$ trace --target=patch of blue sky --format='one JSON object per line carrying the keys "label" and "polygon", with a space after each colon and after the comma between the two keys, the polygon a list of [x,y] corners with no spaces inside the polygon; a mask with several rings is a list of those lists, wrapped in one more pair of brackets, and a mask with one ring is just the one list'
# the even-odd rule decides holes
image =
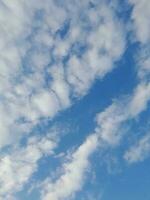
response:
{"label": "patch of blue sky", "polygon": [[67,33],[69,32],[70,26],[70,20],[66,20],[64,24],[63,24],[61,28],[56,31],[56,37],[59,37],[63,40],[66,36],[67,38]]}
{"label": "patch of blue sky", "polygon": [[121,2],[121,4],[119,0],[115,1],[117,2],[116,4],[110,0],[107,1],[111,4],[112,2],[112,6],[115,10],[115,13],[117,16],[119,20],[120,20],[125,24],[131,23],[129,22],[129,18],[130,18],[132,13],[130,12],[132,12],[132,8],[133,8],[129,2],[125,0],[122,0]]}
{"label": "patch of blue sky", "polygon": [[136,165],[134,165],[128,168],[128,167],[121,173],[114,176],[110,176],[109,178],[110,180],[108,185],[105,189],[105,194],[104,192],[103,198],[104,200],[108,200],[113,197],[113,198],[117,200],[121,199],[124,200],[128,199],[130,200],[135,199],[140,200],[143,198],[146,200],[147,200],[150,198],[149,189],[150,175],[148,169],[150,165],[150,160],[148,159],[145,163],[141,163]]}

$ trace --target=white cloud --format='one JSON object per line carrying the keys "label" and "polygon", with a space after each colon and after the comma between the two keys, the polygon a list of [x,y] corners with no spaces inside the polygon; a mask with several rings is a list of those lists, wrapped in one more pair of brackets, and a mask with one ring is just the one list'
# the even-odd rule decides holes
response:
{"label": "white cloud", "polygon": [[[0,147],[10,144],[14,140],[21,137],[24,131],[29,133],[31,128],[33,128],[41,118],[52,118],[60,111],[70,106],[73,102],[74,97],[80,97],[86,94],[92,85],[93,81],[97,78],[102,78],[104,75],[112,70],[114,66],[114,62],[120,58],[124,51],[125,41],[123,30],[112,9],[108,6],[97,3],[97,7],[89,10],[89,1],[76,2],[64,1],[60,7],[58,2],[51,0],[42,1],[38,0],[24,1],[14,0],[10,2],[9,0],[0,2],[0,77],[1,81],[0,90],[0,100],[1,104],[0,111],[0,118],[2,118],[0,125],[1,136],[0,137]],[[66,37],[61,38],[61,32],[66,21],[70,23]],[[85,52],[81,52],[80,46],[86,46]],[[65,64],[64,57],[68,57]],[[119,44],[114,48],[116,43]]]}
{"label": "white cloud", "polygon": [[71,156],[68,162],[66,162],[63,166],[63,170],[62,168],[63,173],[55,182],[51,182],[51,180],[47,179],[43,186],[42,196],[42,200],[60,200],[65,199],[72,196],[75,192],[80,190],[84,181],[85,172],[86,172],[89,166],[89,158],[90,156],[97,147],[98,145],[98,140],[97,135],[94,134],[89,136],[86,140]]}
{"label": "white cloud", "polygon": [[44,155],[48,155],[52,154],[53,150],[56,146],[56,143],[54,142],[49,138],[45,136],[45,138],[43,138],[33,137],[29,139],[27,145],[24,147],[17,147],[14,149],[9,153],[2,155],[0,159],[0,199],[4,199],[8,200],[13,198],[13,196],[16,192],[21,190],[23,187],[29,180],[32,175],[38,168],[38,162]]}
{"label": "white cloud", "polygon": [[45,91],[40,91],[35,95],[33,97],[31,101],[32,101],[32,105],[36,108],[34,109],[37,110],[36,115],[35,117],[38,118],[39,116],[44,117],[52,117],[58,112],[59,108],[59,103],[55,94],[55,93],[44,90]]}
{"label": "white cloud", "polygon": [[150,31],[150,19],[149,21],[150,15],[150,1],[148,0],[129,0],[129,2],[133,7],[133,9],[131,15],[132,22],[133,27],[132,28],[136,37],[137,41],[140,42],[138,55],[137,53],[136,57],[136,61],[138,72],[138,77],[143,80],[149,79],[150,73]]}
{"label": "white cloud", "polygon": [[[48,179],[44,182],[42,197],[43,200],[51,199],[56,200],[61,200],[69,198],[76,192],[80,190],[83,184],[85,173],[89,165],[89,157],[97,148],[99,144],[116,145],[119,143],[124,133],[122,127],[127,121],[135,118],[146,109],[150,98],[150,85],[143,80],[141,81],[135,89],[132,95],[124,98],[123,100],[119,100],[115,102],[107,108],[101,113],[98,114],[96,119],[97,125],[95,133],[88,137],[84,143],[73,153],[70,160],[64,163],[62,169],[63,173],[55,181]],[[110,9],[102,6],[100,14],[89,12],[90,19],[97,28],[92,32],[88,33],[86,44],[88,47],[79,59],[77,54],[71,55],[67,64],[67,80],[73,89],[73,95],[81,96],[86,94],[95,78],[99,77],[101,78],[113,68],[113,62],[121,56],[123,52],[124,46],[122,30],[121,26],[116,19]],[[135,23],[137,38],[144,44],[149,38],[147,26],[143,32],[139,32],[140,28],[139,20],[137,14],[137,5],[134,7],[132,17]],[[146,138],[142,144],[146,145],[146,148],[138,148],[137,160],[141,154],[149,149],[148,140]],[[69,47],[62,44],[63,50],[59,50],[55,52],[59,58],[66,55]],[[74,32],[69,32],[68,36],[77,39],[79,34],[82,33],[82,28],[74,29]],[[103,17],[105,22],[101,24],[98,19],[102,19]],[[143,27],[148,22],[143,18]],[[128,160],[132,160],[133,158],[128,154]],[[93,142],[89,142],[91,138],[95,138]],[[90,144],[91,148],[87,148],[88,144]],[[117,26],[120,31],[116,32]],[[115,43],[120,44],[116,47]],[[84,37],[87,35],[84,32]],[[82,42],[85,42],[82,37]],[[84,149],[83,154],[81,149]],[[98,14],[101,17],[97,17]]]}
{"label": "white cloud", "polygon": [[[106,5],[97,2],[96,8],[89,9],[89,1],[85,0],[77,1],[63,1],[59,3],[52,0],[32,0],[28,1],[22,0],[4,0],[0,2],[0,78],[1,82],[0,89],[0,148],[15,141],[25,132],[30,132],[31,128],[40,122],[40,118],[52,118],[60,111],[69,107],[73,102],[74,97],[81,97],[87,93],[91,87],[95,79],[102,78],[115,67],[115,62],[121,57],[124,52],[125,44],[125,36],[123,27],[114,13],[113,9]],[[147,105],[150,98],[150,85],[143,80],[135,90],[132,97],[122,101],[115,102],[101,113],[97,114],[97,127],[95,133],[87,138],[85,142],[72,154],[70,160],[65,162],[62,168],[63,172],[54,182],[48,179],[43,187],[43,200],[51,199],[54,200],[64,199],[71,196],[82,187],[84,181],[85,173],[89,166],[89,157],[97,149],[99,141],[109,145],[116,145],[120,140],[123,134],[121,128],[123,123],[134,118],[147,108]],[[8,154],[4,155],[0,163],[0,192],[1,198],[9,199],[12,194],[20,190],[36,170],[40,159],[54,148],[56,145],[47,138],[31,140],[26,147],[21,147]],[[149,3],[145,0],[141,1],[133,0],[129,0],[134,6],[132,16],[138,40],[144,44],[149,40]],[[68,31],[62,40],[60,33],[64,25],[68,21],[70,22]],[[149,70],[149,57],[142,64],[144,71]],[[145,151],[140,147],[139,153],[136,159],[140,159],[141,152]],[[133,160],[132,156],[127,155],[128,159]],[[147,139],[143,143],[147,145]]]}
{"label": "white cloud", "polygon": [[117,144],[122,136],[122,134],[120,131],[121,126],[124,121],[129,117],[124,108],[124,104],[119,103],[114,103],[103,112],[98,114],[97,119],[97,125],[95,131],[95,133],[88,136],[81,146],[79,146],[77,150],[73,152],[70,159],[64,163],[61,169],[62,174],[55,180],[51,180],[50,178],[46,179],[44,183],[42,183],[42,195],[41,200],[47,200],[51,199],[54,200],[62,200],[70,198],[76,193],[74,192],[80,191],[82,188],[87,170],[89,166],[89,159],[91,155],[95,152],[98,147],[101,149],[106,145],[108,146]]}
{"label": "white cloud", "polygon": [[139,114],[144,110],[147,108],[148,103],[150,99],[150,83],[143,83],[141,82],[137,87],[134,92],[133,97],[132,97],[129,105],[129,109],[130,115],[134,117],[135,116]]}
{"label": "white cloud", "polygon": [[[48,32],[48,28],[54,29],[59,28],[65,19],[61,13],[65,11],[54,5],[53,1],[48,0],[43,3],[40,1],[23,1],[14,0],[12,1],[1,1],[0,6],[0,47],[1,51],[0,56],[0,77],[1,81],[0,92],[0,102],[1,100],[0,116],[1,120],[0,125],[1,136],[0,137],[0,148],[12,142],[15,138],[19,138],[23,132],[28,132],[36,123],[39,118],[44,117],[52,117],[60,110],[59,99],[59,95],[57,98],[53,91],[44,88],[45,82],[45,75],[44,68],[51,61],[50,48],[52,47],[52,43],[54,39]],[[39,11],[39,14],[43,8],[44,10],[45,18],[45,22],[41,23],[36,16]],[[38,26],[42,26],[39,32],[35,33],[34,28],[37,28]],[[32,37],[34,34],[33,41],[29,41],[28,37]],[[53,9],[53,21],[50,17]],[[23,123],[22,118],[29,123]],[[30,69],[33,73],[29,73]],[[48,27],[47,23],[51,24]]]}
{"label": "white cloud", "polygon": [[124,159],[130,164],[135,163],[141,161],[142,161],[148,157],[149,157],[150,149],[150,134],[148,134],[143,137],[126,151],[124,155]]}
{"label": "white cloud", "polygon": [[150,42],[150,28],[149,30],[150,24],[150,19],[149,21],[150,15],[150,1],[148,0],[129,0],[129,1],[133,6],[133,10],[132,15],[131,17],[134,23],[134,29],[136,33],[137,38],[141,43],[146,44],[149,40]]}
{"label": "white cloud", "polygon": [[135,89],[133,93],[130,97],[124,97],[124,99],[115,102],[110,106],[107,108],[102,112],[98,114],[96,119],[97,121],[98,126],[96,130],[100,135],[102,139],[110,144],[117,144],[120,140],[121,137],[122,139],[123,131],[121,128],[122,124],[128,120],[130,120],[136,118],[141,113],[145,110],[147,109],[148,104],[150,100],[150,84],[143,83],[141,82]]}
{"label": "white cloud", "polygon": [[[81,52],[82,56],[80,59],[75,55],[71,57],[68,64],[67,75],[67,80],[73,87],[75,94],[82,95],[86,93],[91,86],[91,85],[96,78],[101,78],[107,73],[111,71],[114,67],[114,61],[118,60],[122,55],[124,51],[125,45],[124,37],[123,28],[119,22],[119,21],[115,16],[113,12],[109,7],[102,5],[96,9],[95,13],[89,13],[89,17],[93,24],[94,24],[93,20],[100,20],[100,21],[96,23],[97,27],[94,27],[94,31],[87,33],[86,38],[86,44],[88,47],[87,51],[84,53]],[[119,45],[115,46],[116,42]],[[101,21],[103,17],[104,22]],[[115,32],[116,29],[120,31]]]}
{"label": "white cloud", "polygon": [[[110,7],[109,6],[99,5],[95,11],[89,9],[88,5],[89,1],[76,2],[64,1],[61,7],[55,1],[49,0],[44,1],[36,0],[27,1],[23,0],[15,0],[9,1],[0,1],[0,78],[1,82],[0,87],[0,148],[17,141],[24,133],[30,133],[30,130],[39,123],[41,118],[52,118],[60,111],[70,106],[73,102],[74,97],[80,97],[86,94],[92,85],[93,81],[97,78],[102,77],[113,69],[113,63],[124,53],[125,40],[122,28]],[[44,136],[44,139],[29,141],[26,147],[19,147],[11,152],[4,154],[1,159],[0,166],[0,198],[4,199],[13,199],[12,195],[21,190],[38,167],[38,161],[56,146]],[[64,165],[64,172],[60,180],[56,180],[56,185],[60,186],[65,183],[65,190],[61,190],[58,194],[53,184],[48,184],[46,195],[52,195],[56,198],[69,196],[79,189],[84,177],[84,174],[89,165],[89,157],[96,148],[97,144],[97,136],[92,135],[75,151],[68,163]],[[59,34],[67,20],[70,21],[70,26],[66,37],[62,39]],[[80,46],[86,46],[85,53],[80,52]],[[114,51],[114,46],[117,41],[118,45]],[[64,57],[69,57],[65,64]],[[68,176],[72,181],[72,186],[69,181]],[[87,26],[91,27],[87,32]],[[82,14],[83,18],[79,18]]]}
{"label": "white cloud", "polygon": [[129,117],[128,114],[124,108],[125,104],[120,104],[120,102],[116,102],[118,103],[114,103],[107,108],[102,112],[97,115],[96,120],[97,124],[96,131],[98,135],[99,133],[101,140],[102,138],[103,142],[107,143],[110,145],[116,145],[119,141],[122,136],[121,126],[123,122],[125,122],[128,118]]}
{"label": "white cloud", "polygon": [[68,162],[64,162],[64,164],[61,170],[63,173],[55,181],[53,180],[47,179],[44,184],[42,184],[43,191],[42,196],[42,200],[47,200],[51,199],[56,200],[61,200],[66,199],[72,196],[77,191],[81,190],[83,184],[85,173],[89,165],[89,158],[93,153],[99,147],[100,151],[105,146],[109,147],[113,146],[114,147],[119,144],[124,135],[123,124],[129,120],[136,118],[141,112],[145,110],[150,98],[147,98],[147,94],[149,97],[149,85],[145,85],[141,83],[137,87],[131,96],[129,98],[128,96],[123,99],[116,101],[102,112],[97,115],[96,120],[97,124],[95,129],[95,133],[90,135],[76,151],[72,154],[71,158]]}

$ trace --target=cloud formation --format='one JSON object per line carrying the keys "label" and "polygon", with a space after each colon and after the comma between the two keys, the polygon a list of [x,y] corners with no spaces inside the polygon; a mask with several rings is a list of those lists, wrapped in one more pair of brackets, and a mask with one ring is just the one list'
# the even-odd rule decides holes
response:
{"label": "cloud formation", "polygon": [[[28,182],[32,176],[38,169],[39,162],[44,156],[48,156],[52,154],[57,145],[50,136],[43,133],[39,136],[30,136],[32,130],[42,123],[43,119],[50,120],[54,118],[60,112],[68,108],[87,94],[94,83],[98,79],[102,79],[117,66],[116,62],[121,59],[126,49],[126,34],[123,22],[118,17],[113,6],[106,1],[90,0],[73,1],[67,0],[61,1],[47,0],[43,1],[39,0],[12,0],[11,2],[7,0],[1,0],[0,5],[0,105],[0,198],[8,200],[15,198],[16,192],[21,191]],[[41,200],[63,200],[74,197],[75,193],[81,190],[86,179],[86,174],[90,165],[90,158],[97,149],[100,151],[104,148],[115,148],[120,143],[125,133],[124,126],[130,121],[135,119],[144,111],[148,108],[150,97],[150,84],[149,80],[150,70],[150,58],[149,54],[150,40],[150,26],[149,22],[150,14],[150,4],[148,0],[129,0],[129,4],[133,6],[131,14],[132,26],[133,33],[139,43],[139,49],[138,54],[135,59],[137,67],[137,84],[132,93],[124,96],[112,101],[112,104],[105,108],[95,116],[96,120],[96,127],[88,137],[64,160],[58,177],[53,180],[49,177],[41,183]],[[148,156],[150,149],[150,135],[146,134],[125,152],[124,159],[129,163],[133,163],[144,160]],[[25,135],[28,136],[26,145],[21,145],[20,141]],[[5,149],[9,144],[11,147]]]}
{"label": "cloud formation", "polygon": [[42,196],[41,199],[44,200],[50,200],[48,199],[56,200],[60,200],[65,199],[72,196],[73,194],[81,189],[84,181],[85,173],[87,170],[89,166],[89,158],[90,156],[98,146],[98,140],[97,135],[94,134],[89,136],[83,144],[70,156],[69,160],[65,163],[64,163],[62,171],[63,171],[62,175],[54,182],[53,181],[52,183],[50,179],[47,179],[43,186]]}
{"label": "cloud formation", "polygon": [[53,149],[56,147],[56,143],[47,136],[47,138],[45,135],[45,138],[40,138],[35,136],[28,139],[27,143],[24,147],[22,146],[17,147],[12,150],[8,153],[5,153],[1,156],[0,161],[0,199],[4,199],[8,200],[13,199],[13,195],[17,192],[21,190],[23,187],[29,180],[34,172],[36,172],[38,168],[38,163],[40,159],[44,156],[49,156],[53,153]]}
{"label": "cloud formation", "polygon": [[150,24],[149,20],[150,16],[150,11],[149,13],[150,7],[150,5],[149,0],[129,0],[129,4],[130,2],[133,7],[132,15],[131,17],[134,23],[134,30],[138,40],[142,43],[147,43],[145,42],[150,41],[150,30],[149,28]]}
{"label": "cloud formation", "polygon": [[[69,161],[65,162],[62,168],[63,174],[55,181],[51,181],[49,178],[42,187],[43,187],[42,200],[46,200],[50,199],[57,200],[63,200],[68,198],[74,195],[74,193],[82,189],[85,174],[88,167],[89,167],[90,157],[98,148],[100,152],[104,148],[116,147],[121,141],[125,133],[122,128],[125,123],[130,120],[134,119],[145,110],[148,103],[150,99],[149,94],[150,94],[149,89],[149,85],[143,85],[141,82],[137,87],[131,96],[124,98],[113,103],[107,108],[102,112],[98,113],[96,117],[97,126],[95,128],[95,132],[87,137],[87,138],[83,143],[71,156],[71,158]],[[140,143],[137,148],[133,147],[130,151],[126,153],[125,158],[130,162],[133,160],[132,155],[137,153],[137,159],[140,158],[141,154],[148,154],[149,150],[149,136],[144,139]]]}
{"label": "cloud formation", "polygon": [[[24,132],[29,133],[31,129],[39,123],[41,118],[53,118],[58,112],[67,108],[75,101],[73,100],[84,96],[89,91],[95,79],[102,78],[115,67],[114,62],[118,60],[124,52],[125,42],[125,38],[121,24],[116,17],[112,8],[104,4],[97,3],[95,7],[90,7],[89,1],[84,1],[79,5],[77,1],[73,2],[66,1],[59,3],[51,0],[47,0],[43,2],[34,0],[28,1],[23,1],[13,0],[11,3],[3,0],[0,4],[1,13],[0,17],[1,31],[0,43],[1,47],[0,64],[0,76],[1,80],[0,93],[1,97],[0,116],[2,119],[0,123],[1,138],[0,143],[1,147],[12,143],[14,138],[20,138]],[[115,43],[119,44],[114,49]]]}
{"label": "cloud formation", "polygon": [[147,134],[140,139],[137,143],[132,146],[125,152],[124,159],[130,164],[142,161],[148,157],[149,157],[150,149],[150,135],[149,133]]}

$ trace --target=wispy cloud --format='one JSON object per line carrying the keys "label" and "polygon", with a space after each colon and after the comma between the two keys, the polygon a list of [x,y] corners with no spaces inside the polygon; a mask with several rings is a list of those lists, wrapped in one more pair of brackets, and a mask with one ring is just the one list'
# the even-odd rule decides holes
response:
{"label": "wispy cloud", "polygon": [[142,161],[148,157],[149,157],[150,149],[150,134],[147,134],[144,136],[132,146],[125,152],[124,158],[127,162],[131,164],[134,163]]}
{"label": "wispy cloud", "polygon": [[133,33],[136,37],[136,41],[138,41],[140,45],[140,48],[137,56],[136,57],[137,64],[138,68],[138,74],[141,79],[147,79],[145,78],[149,77],[150,69],[150,49],[149,51],[150,45],[150,28],[149,30],[150,22],[149,20],[150,16],[150,4],[148,0],[142,0],[144,1],[136,0],[129,0],[129,2],[133,7],[132,14],[131,12],[132,26]]}
{"label": "wispy cloud", "polygon": [[52,181],[48,178],[43,185],[42,198],[40,199],[45,200],[52,199],[54,200],[65,199],[71,196],[77,191],[79,191],[82,187],[84,180],[85,173],[87,170],[89,166],[89,158],[90,156],[97,147],[98,144],[97,135],[94,134],[89,136],[83,144],[74,152],[66,163],[64,163],[62,171],[63,171],[62,175],[54,182],[50,182]]}
{"label": "wispy cloud", "polygon": [[149,0],[129,0],[129,2],[133,7],[133,11],[131,17],[133,19],[134,27],[135,34],[137,37],[138,41],[142,42],[140,43],[145,43],[150,40],[150,30],[149,28],[150,24],[149,17],[150,19],[150,14],[149,9],[150,11],[150,5]]}

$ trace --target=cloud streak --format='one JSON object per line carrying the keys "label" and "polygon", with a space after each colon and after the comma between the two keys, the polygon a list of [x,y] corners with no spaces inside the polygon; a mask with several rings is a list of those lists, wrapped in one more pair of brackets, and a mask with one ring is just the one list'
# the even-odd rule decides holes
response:
{"label": "cloud streak", "polygon": [[150,149],[150,134],[147,134],[144,136],[137,142],[126,151],[124,155],[124,159],[130,164],[131,164],[143,161],[145,159],[148,157],[149,157]]}
{"label": "cloud streak", "polygon": [[70,157],[68,162],[64,163],[62,171],[64,172],[62,174],[56,182],[51,182],[48,178],[46,181],[43,186],[42,196],[41,199],[44,200],[50,200],[48,199],[58,200],[65,199],[73,195],[73,194],[81,189],[84,181],[85,176],[85,172],[86,172],[89,166],[89,159],[90,155],[94,152],[98,145],[98,140],[97,135],[94,134],[89,136],[86,140]]}

